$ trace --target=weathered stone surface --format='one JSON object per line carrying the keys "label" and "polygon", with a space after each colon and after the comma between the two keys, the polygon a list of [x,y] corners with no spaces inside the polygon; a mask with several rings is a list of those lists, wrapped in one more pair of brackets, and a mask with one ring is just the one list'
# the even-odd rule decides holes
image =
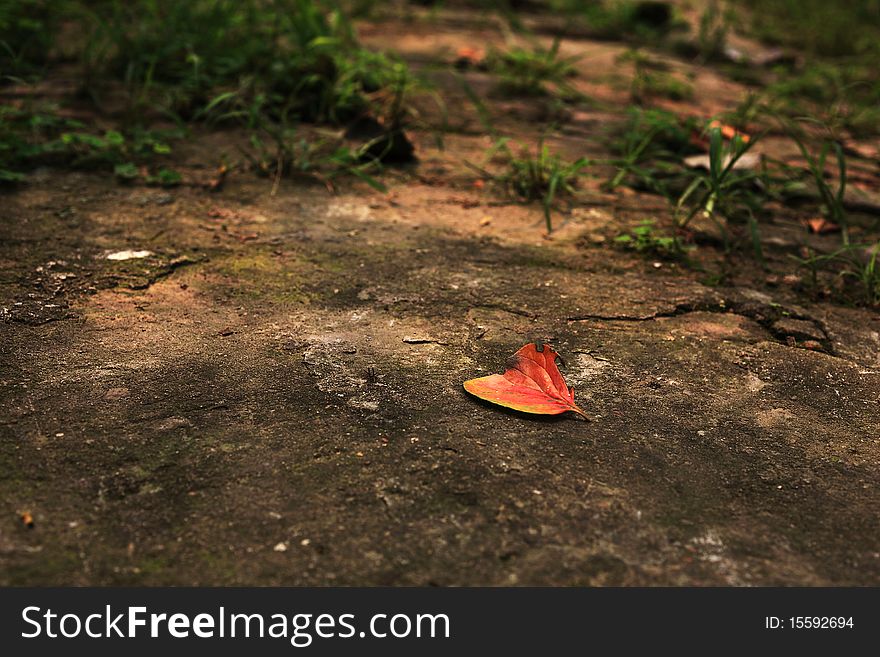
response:
{"label": "weathered stone surface", "polygon": [[[805,336],[809,320],[777,320],[780,302],[756,292],[709,289],[683,276],[652,269],[646,274],[614,271],[625,255],[611,249],[584,265],[570,245],[524,241],[513,230],[489,241],[466,229],[395,224],[354,194],[335,199],[294,190],[260,210],[261,240],[204,246],[202,259],[171,271],[139,291],[123,283],[81,295],[105,270],[80,271],[60,296],[72,303],[70,317],[37,326],[6,323],[2,340],[3,374],[0,499],[8,517],[24,508],[34,513],[35,529],[5,527],[0,538],[2,584],[880,584],[875,512],[880,504],[880,370],[864,362],[786,346],[778,332],[797,326]],[[462,380],[501,369],[507,357],[528,340],[551,340],[565,359],[565,374],[595,422],[528,417],[491,408],[465,396]],[[179,229],[154,250],[181,253],[204,242],[198,196],[181,193],[174,205],[181,214]],[[859,344],[864,314],[834,314],[834,348]],[[78,250],[102,253],[117,222],[74,235]],[[229,231],[249,232],[251,219],[243,212]],[[147,229],[127,215],[123,221],[136,233]],[[47,238],[53,252],[66,248]]]}
{"label": "weathered stone surface", "polygon": [[816,342],[820,342],[827,339],[825,333],[811,321],[788,318],[784,318],[775,322],[772,326],[773,331],[780,335],[791,336],[799,340],[811,340]]}

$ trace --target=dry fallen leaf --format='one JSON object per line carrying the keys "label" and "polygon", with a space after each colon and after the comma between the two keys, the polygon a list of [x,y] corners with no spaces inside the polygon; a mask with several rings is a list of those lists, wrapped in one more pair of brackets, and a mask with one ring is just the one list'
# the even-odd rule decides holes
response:
{"label": "dry fallen leaf", "polygon": [[486,51],[482,48],[463,46],[457,50],[455,64],[457,68],[480,67],[484,64],[486,57]]}
{"label": "dry fallen leaf", "polygon": [[[716,120],[712,120],[708,126],[711,129],[719,128],[723,138],[727,140],[732,140],[738,135],[745,144],[751,140],[749,135],[731,126],[724,124]],[[710,141],[707,134],[694,131],[690,137],[690,143],[695,147],[707,151],[710,146]]]}
{"label": "dry fallen leaf", "polygon": [[31,529],[35,526],[35,523],[32,515],[30,511],[23,511],[20,515],[21,522],[26,528]]}
{"label": "dry fallen leaf", "polygon": [[710,128],[720,128],[722,136],[726,139],[733,139],[736,135],[740,136],[743,142],[749,142],[751,137],[731,126],[724,124],[717,120],[712,120],[709,125]]}
{"label": "dry fallen leaf", "polygon": [[222,164],[217,170],[215,177],[209,181],[207,186],[210,191],[220,191],[224,186],[228,172],[228,168],[226,164]]}
{"label": "dry fallen leaf", "polygon": [[574,403],[574,391],[568,388],[556,364],[557,353],[547,344],[543,345],[543,351],[538,351],[535,344],[529,343],[514,354],[503,376],[496,374],[466,381],[463,385],[466,391],[479,398],[502,406],[527,413],[556,415],[569,411],[577,413],[586,419],[591,419]]}
{"label": "dry fallen leaf", "polygon": [[812,233],[819,234],[826,234],[840,231],[840,226],[823,218],[819,217],[809,219],[802,222]]}

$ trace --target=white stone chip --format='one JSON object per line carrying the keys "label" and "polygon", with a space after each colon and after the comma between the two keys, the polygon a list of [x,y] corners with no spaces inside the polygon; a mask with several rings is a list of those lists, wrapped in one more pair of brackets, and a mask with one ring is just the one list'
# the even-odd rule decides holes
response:
{"label": "white stone chip", "polygon": [[140,250],[136,251],[132,250],[124,250],[111,253],[106,256],[107,260],[121,261],[131,259],[138,259],[147,257],[154,254],[148,250]]}

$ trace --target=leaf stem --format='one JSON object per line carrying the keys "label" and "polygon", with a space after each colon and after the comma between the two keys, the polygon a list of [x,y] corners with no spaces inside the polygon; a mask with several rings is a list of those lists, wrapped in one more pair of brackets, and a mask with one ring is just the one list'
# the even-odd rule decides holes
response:
{"label": "leaf stem", "polygon": [[593,419],[589,416],[581,409],[577,405],[573,404],[570,410],[578,414],[584,418],[584,419],[589,422]]}

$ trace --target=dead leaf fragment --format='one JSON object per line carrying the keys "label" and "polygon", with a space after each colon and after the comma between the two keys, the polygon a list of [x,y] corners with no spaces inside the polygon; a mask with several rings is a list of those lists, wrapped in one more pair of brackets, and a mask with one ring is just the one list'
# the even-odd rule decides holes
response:
{"label": "dead leaf fragment", "polygon": [[515,353],[503,375],[496,374],[469,380],[463,384],[466,391],[479,398],[509,408],[528,413],[554,415],[570,411],[577,413],[586,419],[591,419],[574,403],[574,391],[568,388],[556,364],[557,354],[550,345],[544,344],[541,352],[534,343],[529,343]]}
{"label": "dead leaf fragment", "polygon": [[739,135],[743,142],[749,142],[751,137],[731,126],[724,124],[717,120],[712,120],[709,125],[709,128],[720,128],[722,136],[726,139],[732,139],[736,136]]}
{"label": "dead leaf fragment", "polygon": [[457,68],[464,69],[472,67],[477,68],[485,67],[486,53],[485,49],[481,48],[467,46],[463,46],[457,50],[454,63]]}
{"label": "dead leaf fragment", "polygon": [[207,186],[210,191],[220,191],[224,186],[228,172],[228,168],[226,164],[222,164],[217,170],[214,178],[209,181]]}
{"label": "dead leaf fragment", "polygon": [[826,234],[838,232],[840,231],[840,226],[823,218],[819,217],[805,220],[802,223],[808,228],[810,232],[817,234]]}

